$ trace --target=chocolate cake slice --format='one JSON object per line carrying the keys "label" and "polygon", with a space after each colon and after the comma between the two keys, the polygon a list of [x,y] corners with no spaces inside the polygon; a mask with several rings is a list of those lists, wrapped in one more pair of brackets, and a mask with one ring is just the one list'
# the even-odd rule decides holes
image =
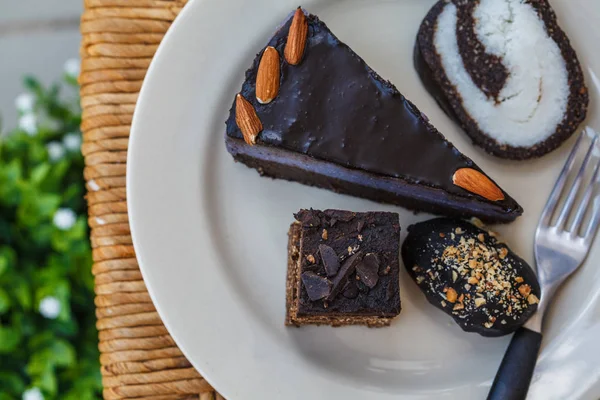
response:
{"label": "chocolate cake slice", "polygon": [[299,8],[277,31],[246,73],[246,79],[232,106],[226,125],[226,147],[235,159],[259,171],[261,175],[295,181],[377,201],[401,205],[411,209],[456,216],[476,216],[487,221],[512,221],[523,212],[515,200],[497,186],[475,163],[460,152],[433,127],[424,115],[389,82],[384,80],[346,45],[338,40],[322,21]]}
{"label": "chocolate cake slice", "polygon": [[511,159],[527,159],[541,156],[555,149],[571,136],[585,118],[588,104],[588,94],[577,56],[566,35],[558,25],[556,16],[547,0],[440,0],[433,6],[420,27],[415,48],[415,66],[425,86],[447,114],[456,120],[475,143],[493,155]]}

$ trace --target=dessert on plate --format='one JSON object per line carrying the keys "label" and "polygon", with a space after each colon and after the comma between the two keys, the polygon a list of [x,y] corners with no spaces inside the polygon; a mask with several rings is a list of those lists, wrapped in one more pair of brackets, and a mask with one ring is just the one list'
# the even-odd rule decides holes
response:
{"label": "dessert on plate", "polygon": [[381,202],[400,205],[411,209],[454,216],[468,217],[476,216],[486,221],[501,222],[512,221],[522,213],[522,208],[470,159],[460,152],[431,125],[426,117],[389,82],[380,77],[353,51],[336,37],[321,20],[299,8],[280,27],[246,72],[246,78],[233,103],[226,125],[226,147],[236,160],[258,170],[261,175],[295,181]]}
{"label": "dessert on plate", "polygon": [[309,324],[338,326],[347,325],[366,325],[370,327],[380,327],[389,325],[392,319],[400,313],[399,276],[399,214],[387,212],[371,212],[357,213],[339,210],[311,210],[299,210],[289,229],[288,264],[286,291],[286,325],[300,326]]}
{"label": "dessert on plate", "polygon": [[556,15],[547,0],[439,0],[425,18],[419,30],[415,47],[415,66],[425,86],[445,112],[457,121],[474,142],[493,155],[511,159],[527,159],[541,156],[555,149],[571,136],[585,118],[588,104],[588,94],[580,64],[567,36],[558,25]]}
{"label": "dessert on plate", "polygon": [[526,262],[511,251],[509,247],[497,239],[496,235],[463,220],[444,218],[436,218],[413,225],[408,228],[409,234],[402,246],[402,257],[406,269],[431,304],[450,315],[463,330],[470,332],[476,332],[484,336],[501,336],[515,331],[536,311],[540,296],[540,287],[534,272]]}

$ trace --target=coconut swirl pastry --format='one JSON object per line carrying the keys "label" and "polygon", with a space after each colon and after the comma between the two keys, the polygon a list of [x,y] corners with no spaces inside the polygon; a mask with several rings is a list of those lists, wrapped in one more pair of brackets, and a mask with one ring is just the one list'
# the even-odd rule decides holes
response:
{"label": "coconut swirl pastry", "polygon": [[585,118],[588,104],[588,95],[579,61],[567,37],[558,25],[555,14],[547,0],[442,0],[434,5],[420,27],[415,48],[415,65],[424,84],[447,114],[458,122],[475,143],[496,156],[512,159],[527,159],[541,156],[555,149],[571,135]]}

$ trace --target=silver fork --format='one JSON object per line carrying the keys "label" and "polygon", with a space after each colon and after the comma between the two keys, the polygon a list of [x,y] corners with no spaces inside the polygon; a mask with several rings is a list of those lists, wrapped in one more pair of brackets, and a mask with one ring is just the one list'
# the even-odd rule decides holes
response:
{"label": "silver fork", "polygon": [[[505,354],[488,396],[488,400],[520,400],[526,397],[542,340],[542,324],[545,313],[556,291],[565,280],[582,265],[590,249],[600,223],[600,184],[599,180],[600,158],[593,164],[594,152],[599,150],[597,133],[587,126],[580,135],[558,179],[541,216],[536,232],[534,245],[538,276],[541,288],[541,296],[537,312],[525,325],[516,332]],[[578,171],[576,165],[577,156],[587,135],[592,138],[582,163]],[[577,171],[570,188],[566,188],[567,180]],[[582,186],[591,169],[592,176],[587,185]],[[559,209],[560,199],[566,196],[565,204]],[[591,216],[587,221],[584,217],[591,211]],[[583,190],[583,196],[578,203],[577,199]],[[552,222],[557,213],[556,222]]]}

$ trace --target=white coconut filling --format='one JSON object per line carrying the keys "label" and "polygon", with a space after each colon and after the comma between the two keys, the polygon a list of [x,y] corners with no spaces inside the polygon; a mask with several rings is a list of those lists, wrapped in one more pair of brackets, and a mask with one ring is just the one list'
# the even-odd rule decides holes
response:
{"label": "white coconut filling", "polygon": [[568,72],[558,45],[547,35],[544,23],[533,8],[521,0],[481,0],[474,12],[476,34],[489,53],[500,57],[509,75],[499,95],[499,103],[487,96],[474,82],[464,66],[458,47],[456,31],[457,27],[457,9],[453,3],[448,3],[438,18],[434,44],[448,79],[455,87],[462,99],[462,106],[470,117],[476,121],[480,130],[500,143],[516,147],[530,147],[545,140],[553,134],[566,113],[569,95]]}

